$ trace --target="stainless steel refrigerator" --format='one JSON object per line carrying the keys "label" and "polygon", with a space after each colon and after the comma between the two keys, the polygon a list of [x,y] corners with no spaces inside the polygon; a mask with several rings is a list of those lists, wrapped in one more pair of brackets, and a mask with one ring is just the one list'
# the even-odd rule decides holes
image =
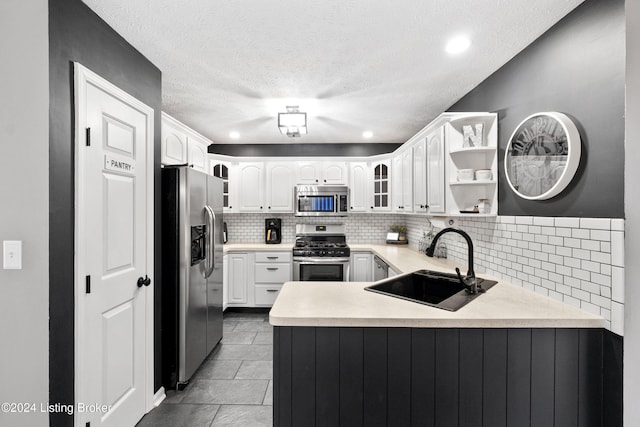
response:
{"label": "stainless steel refrigerator", "polygon": [[163,385],[168,389],[182,388],[211,351],[222,338],[223,247],[223,180],[194,170],[187,166],[170,166],[162,169],[162,283],[160,319],[161,328]]}

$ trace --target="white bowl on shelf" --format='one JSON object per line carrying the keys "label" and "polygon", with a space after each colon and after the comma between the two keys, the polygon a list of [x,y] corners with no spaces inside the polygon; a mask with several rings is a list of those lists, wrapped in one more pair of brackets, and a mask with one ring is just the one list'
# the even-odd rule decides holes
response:
{"label": "white bowl on shelf", "polygon": [[473,181],[474,179],[474,170],[472,169],[458,169],[457,173],[457,177],[458,181],[462,182],[469,181]]}
{"label": "white bowl on shelf", "polygon": [[481,181],[488,181],[492,179],[492,171],[489,169],[479,169],[475,170],[475,179]]}

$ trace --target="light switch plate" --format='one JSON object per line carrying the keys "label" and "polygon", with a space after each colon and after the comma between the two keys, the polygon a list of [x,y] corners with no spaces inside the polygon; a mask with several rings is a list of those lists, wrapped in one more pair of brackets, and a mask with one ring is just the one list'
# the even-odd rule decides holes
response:
{"label": "light switch plate", "polygon": [[3,269],[22,269],[22,241],[14,241],[5,240],[3,243]]}

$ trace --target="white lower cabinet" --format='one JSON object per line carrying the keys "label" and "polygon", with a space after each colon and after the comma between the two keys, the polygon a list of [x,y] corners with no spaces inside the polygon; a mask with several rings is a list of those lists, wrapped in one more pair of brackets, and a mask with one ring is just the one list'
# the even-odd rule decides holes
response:
{"label": "white lower cabinet", "polygon": [[248,269],[249,261],[249,253],[229,253],[226,257],[227,264],[224,267],[228,275],[228,306],[246,306],[249,301],[248,295],[249,283]]}
{"label": "white lower cabinet", "polygon": [[373,256],[371,252],[352,252],[350,262],[350,281],[361,282],[369,282],[373,280]]}
{"label": "white lower cabinet", "polygon": [[393,277],[398,275],[399,273],[394,270],[390,267],[388,269],[388,277]]}
{"label": "white lower cabinet", "polygon": [[252,252],[242,253],[230,252],[224,256],[224,274],[227,284],[225,290],[227,307],[268,307],[272,306],[283,284],[292,279],[292,263],[291,252],[281,252],[266,251],[262,252]]}
{"label": "white lower cabinet", "polygon": [[254,286],[256,307],[272,306],[284,282],[291,281],[292,277],[292,252],[255,252],[255,259],[256,261],[254,270],[255,276],[255,282]]}
{"label": "white lower cabinet", "polygon": [[228,259],[228,254],[224,254],[223,259],[223,312],[228,306],[229,283],[229,273],[228,268],[229,264]]}

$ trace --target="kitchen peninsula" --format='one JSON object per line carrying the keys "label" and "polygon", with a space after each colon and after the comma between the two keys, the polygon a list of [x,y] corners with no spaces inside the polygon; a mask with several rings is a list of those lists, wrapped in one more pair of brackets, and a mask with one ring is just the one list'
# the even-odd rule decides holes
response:
{"label": "kitchen peninsula", "polygon": [[[370,282],[289,282],[284,285],[270,313],[270,321],[274,328],[274,425],[372,425],[469,426],[532,425],[580,426],[603,425],[608,406],[605,389],[607,379],[605,365],[607,357],[602,318],[501,281],[492,289],[455,313],[363,290]],[[430,259],[408,248],[361,245],[386,260],[395,271],[402,273],[423,269],[451,272],[455,266],[448,261]]]}

